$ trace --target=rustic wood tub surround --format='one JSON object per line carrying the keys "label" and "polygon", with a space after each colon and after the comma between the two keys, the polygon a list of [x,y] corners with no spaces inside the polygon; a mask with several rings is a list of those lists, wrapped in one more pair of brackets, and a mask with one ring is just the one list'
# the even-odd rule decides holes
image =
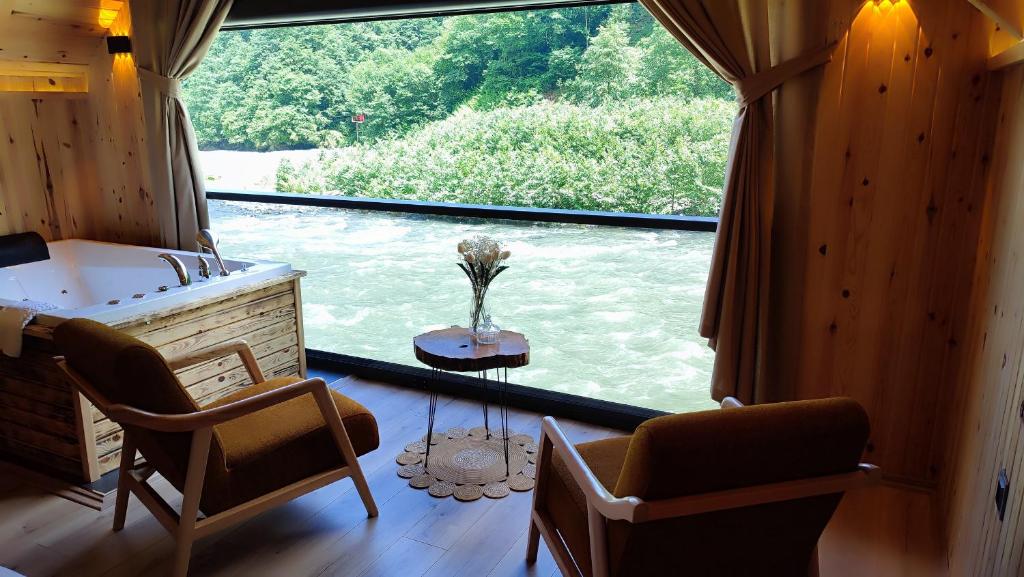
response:
{"label": "rustic wood tub surround", "polygon": [[[50,327],[31,325],[25,329],[23,355],[16,359],[0,355],[0,457],[54,475],[78,481],[93,481],[119,466],[123,431],[76,392],[52,358],[56,355]],[[300,280],[306,273],[296,271],[249,286],[235,294],[209,297],[163,311],[137,316],[111,325],[152,345],[167,357],[175,357],[230,340],[243,339],[249,343],[267,378],[306,374],[305,352],[302,327]],[[177,375],[199,405],[208,403],[251,383],[237,355],[178,370]]]}

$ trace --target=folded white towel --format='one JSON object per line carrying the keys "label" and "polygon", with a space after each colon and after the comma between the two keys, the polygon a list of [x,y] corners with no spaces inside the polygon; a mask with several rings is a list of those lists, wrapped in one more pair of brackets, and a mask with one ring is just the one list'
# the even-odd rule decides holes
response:
{"label": "folded white towel", "polygon": [[14,305],[6,306],[0,309],[0,350],[9,357],[19,357],[22,349],[22,332],[25,326],[34,319],[36,315],[40,312],[57,308],[54,304],[35,301],[26,300]]}

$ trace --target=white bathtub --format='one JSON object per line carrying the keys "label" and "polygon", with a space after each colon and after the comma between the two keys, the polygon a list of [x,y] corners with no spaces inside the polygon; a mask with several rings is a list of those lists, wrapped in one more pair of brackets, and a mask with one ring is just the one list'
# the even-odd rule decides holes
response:
{"label": "white bathtub", "polygon": [[[206,256],[214,276],[204,280],[198,273],[198,253],[80,240],[65,240],[48,243],[51,260],[0,268],[0,305],[10,305],[26,299],[53,304],[59,307],[37,315],[36,322],[52,326],[66,318],[84,317],[111,324],[130,318],[183,304],[195,299],[231,294],[244,287],[292,272],[290,264],[277,262],[224,260],[232,275],[225,277],[217,276],[218,267],[211,254]],[[169,264],[157,256],[164,252],[178,256],[188,267],[192,282],[190,286],[180,287],[176,274]]]}

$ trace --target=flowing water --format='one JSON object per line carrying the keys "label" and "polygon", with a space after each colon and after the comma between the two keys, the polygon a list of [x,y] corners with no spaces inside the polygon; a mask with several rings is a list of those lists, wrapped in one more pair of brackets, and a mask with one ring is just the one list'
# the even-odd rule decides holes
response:
{"label": "flowing water", "polygon": [[697,329],[714,235],[709,233],[443,217],[264,204],[209,201],[212,225],[219,234],[225,257],[285,261],[309,273],[303,281],[303,315],[307,347],[416,366],[411,340],[417,333],[467,322],[470,300],[469,282],[455,264],[457,242],[482,233],[505,243],[511,251],[510,268],[495,280],[488,294],[488,306],[497,325],[524,333],[531,342],[531,365],[509,372],[510,381],[523,385],[674,412],[698,410],[714,407],[708,392],[713,355]]}

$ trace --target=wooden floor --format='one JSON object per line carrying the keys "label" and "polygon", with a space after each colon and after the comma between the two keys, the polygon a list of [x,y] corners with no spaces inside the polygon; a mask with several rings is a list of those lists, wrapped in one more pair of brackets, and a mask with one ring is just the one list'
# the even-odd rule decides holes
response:
{"label": "wooden floor", "polygon": [[[531,493],[515,493],[502,500],[483,499],[469,503],[435,498],[411,488],[396,474],[395,457],[406,443],[424,434],[427,398],[419,392],[349,378],[335,384],[341,391],[367,405],[378,417],[382,448],[360,459],[381,512],[378,518],[368,520],[349,479],[336,483],[198,543],[193,551],[191,576],[441,576],[492,577],[559,574],[544,546],[538,564],[528,568],[523,561]],[[97,512],[49,494],[16,478],[0,478],[0,564],[31,577],[57,575],[78,577],[164,575],[172,547],[171,538],[133,497],[124,532],[110,531],[112,511]],[[942,557],[932,537],[928,495],[885,488],[848,495],[822,541],[822,576],[929,576],[944,575]],[[439,428],[478,426],[481,416],[479,404],[442,397],[437,414]],[[580,442],[620,434],[611,430],[567,421],[562,423],[573,441]],[[537,436],[541,416],[512,410],[511,428]],[[158,480],[158,488],[175,506],[181,499],[169,485]]]}

